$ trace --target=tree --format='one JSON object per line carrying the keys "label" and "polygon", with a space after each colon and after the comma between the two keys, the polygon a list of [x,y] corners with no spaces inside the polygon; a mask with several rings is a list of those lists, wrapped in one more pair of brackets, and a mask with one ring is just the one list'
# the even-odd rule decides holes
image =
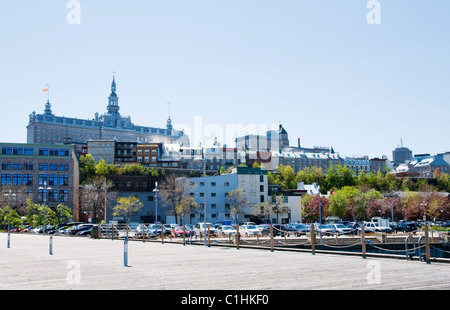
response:
{"label": "tree", "polygon": [[80,156],[79,161],[79,180],[80,184],[83,184],[87,182],[92,178],[95,176],[95,161],[91,154],[87,154],[83,156]]}
{"label": "tree", "polygon": [[[177,215],[180,219],[180,225],[183,225],[183,219],[186,214],[191,215],[189,214],[193,213],[198,207],[198,205],[195,200],[192,196],[187,196],[182,199],[182,200],[177,202],[176,206],[175,211]],[[190,216],[189,216],[189,220],[190,218]]]}
{"label": "tree", "polygon": [[370,201],[369,202],[368,207],[366,213],[369,219],[370,218],[378,216],[385,218],[390,218],[392,213],[392,210],[388,200],[384,198],[377,198]]}
{"label": "tree", "polygon": [[331,215],[336,216],[340,218],[343,218],[346,214],[347,207],[349,203],[349,201],[346,196],[344,192],[340,191],[337,191],[337,192],[330,196],[329,201],[330,199],[330,204],[329,211]]}
{"label": "tree", "polygon": [[[304,211],[305,217],[307,219],[311,222],[314,222],[319,220],[319,199],[318,195],[314,196],[313,196],[309,203],[306,207]],[[330,215],[329,211],[329,207],[330,203],[329,199],[321,195],[320,200],[320,205],[321,215],[322,219]]]}
{"label": "tree", "polygon": [[254,215],[258,216],[262,218],[269,218],[271,214],[276,214],[277,218],[277,223],[279,223],[279,215],[282,214],[286,214],[287,210],[284,203],[285,199],[283,195],[277,195],[273,194],[270,200],[257,204],[252,207]]}
{"label": "tree", "polygon": [[58,226],[61,224],[66,224],[72,220],[72,216],[73,216],[71,208],[63,204],[59,204],[57,207],[57,220]]}
{"label": "tree", "polygon": [[296,174],[291,166],[287,165],[280,164],[277,168],[275,173],[269,173],[268,177],[268,181],[270,185],[281,185],[281,189],[284,190],[296,189],[297,187],[297,183],[298,179]]}
{"label": "tree", "polygon": [[382,199],[382,194],[374,189],[362,189],[361,191],[360,189],[354,199],[355,203],[357,207],[357,211],[356,215],[357,219],[361,219],[365,220],[369,218],[367,212],[369,205],[372,200],[378,199]]}
{"label": "tree", "polygon": [[115,165],[107,164],[103,158],[95,167],[95,173],[97,177],[103,178],[111,174],[117,174],[118,171],[116,166]]}
{"label": "tree", "polygon": [[116,193],[112,191],[113,183],[105,178],[100,177],[96,177],[90,179],[86,182],[80,186],[79,195],[80,211],[91,212],[93,217],[94,223],[98,223],[102,221],[105,217],[106,207],[109,204],[107,203],[112,201],[116,195]]}
{"label": "tree", "polygon": [[7,228],[10,221],[11,227],[21,227],[23,223],[20,216],[17,212],[17,211],[11,208],[11,213],[10,210],[10,206],[6,206],[2,208],[0,208],[0,224],[3,228]]}
{"label": "tree", "polygon": [[193,187],[190,183],[188,179],[184,177],[178,177],[174,174],[169,174],[164,178],[160,187],[159,196],[162,202],[165,206],[170,208],[170,214],[175,215],[175,220],[178,224],[178,215],[177,210],[180,206],[179,204],[193,191]]}
{"label": "tree", "polygon": [[137,214],[142,207],[143,207],[143,203],[139,201],[138,197],[133,196],[129,196],[127,197],[121,197],[117,198],[117,204],[113,209],[113,215],[115,216],[122,215],[126,218],[127,228],[126,234],[128,238],[128,226],[130,222],[131,217]]}
{"label": "tree", "polygon": [[226,199],[230,204],[230,212],[236,223],[239,223],[239,214],[243,213],[244,210],[247,205],[247,202],[244,191],[242,188],[236,188],[236,189],[229,192]]}
{"label": "tree", "polygon": [[323,170],[322,167],[318,167],[314,166],[315,167],[306,167],[298,171],[296,176],[297,182],[301,181],[305,183],[306,184],[310,184],[315,183],[322,187],[324,186],[324,183],[325,175]]}

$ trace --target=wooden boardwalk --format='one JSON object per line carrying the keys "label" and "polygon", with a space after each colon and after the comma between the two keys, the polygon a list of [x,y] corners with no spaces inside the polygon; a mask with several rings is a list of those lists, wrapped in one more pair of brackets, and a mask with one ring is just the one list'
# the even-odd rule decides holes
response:
{"label": "wooden boardwalk", "polygon": [[446,290],[450,289],[450,263],[430,263],[382,258],[366,258],[345,255],[278,251],[274,252],[254,249],[193,245],[132,241],[128,242],[128,267],[124,267],[124,242],[120,240],[100,240],[83,237],[53,237],[53,255],[49,255],[49,236],[13,234],[11,238],[11,249],[6,248],[6,234],[2,233],[0,237],[0,289],[63,290],[75,289],[92,290],[148,289],[153,290],[275,290],[329,289],[350,290],[418,290],[427,289]]}

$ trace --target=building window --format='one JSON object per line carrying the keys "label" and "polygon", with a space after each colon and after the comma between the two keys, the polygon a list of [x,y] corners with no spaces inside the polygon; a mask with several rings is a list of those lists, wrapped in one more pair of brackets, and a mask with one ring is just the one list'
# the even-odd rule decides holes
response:
{"label": "building window", "polygon": [[12,184],[11,183],[11,175],[9,174],[2,174],[1,184],[4,185]]}
{"label": "building window", "polygon": [[16,174],[15,173],[12,177],[12,184],[15,185],[22,185],[22,175]]}
{"label": "building window", "polygon": [[44,185],[46,183],[47,179],[47,175],[43,174],[40,174],[38,177],[38,184],[40,185]]}

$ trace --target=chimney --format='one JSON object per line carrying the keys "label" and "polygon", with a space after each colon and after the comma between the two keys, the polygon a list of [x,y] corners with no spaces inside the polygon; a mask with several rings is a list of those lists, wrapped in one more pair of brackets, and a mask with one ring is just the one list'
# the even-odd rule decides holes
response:
{"label": "chimney", "polygon": [[300,142],[300,138],[298,138],[298,145],[299,149],[301,146]]}

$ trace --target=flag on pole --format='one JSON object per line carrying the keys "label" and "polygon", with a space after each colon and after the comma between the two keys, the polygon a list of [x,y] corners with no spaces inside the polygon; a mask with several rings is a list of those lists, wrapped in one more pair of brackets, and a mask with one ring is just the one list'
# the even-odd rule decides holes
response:
{"label": "flag on pole", "polygon": [[44,91],[42,92],[46,92],[50,89],[46,88],[42,90]]}

